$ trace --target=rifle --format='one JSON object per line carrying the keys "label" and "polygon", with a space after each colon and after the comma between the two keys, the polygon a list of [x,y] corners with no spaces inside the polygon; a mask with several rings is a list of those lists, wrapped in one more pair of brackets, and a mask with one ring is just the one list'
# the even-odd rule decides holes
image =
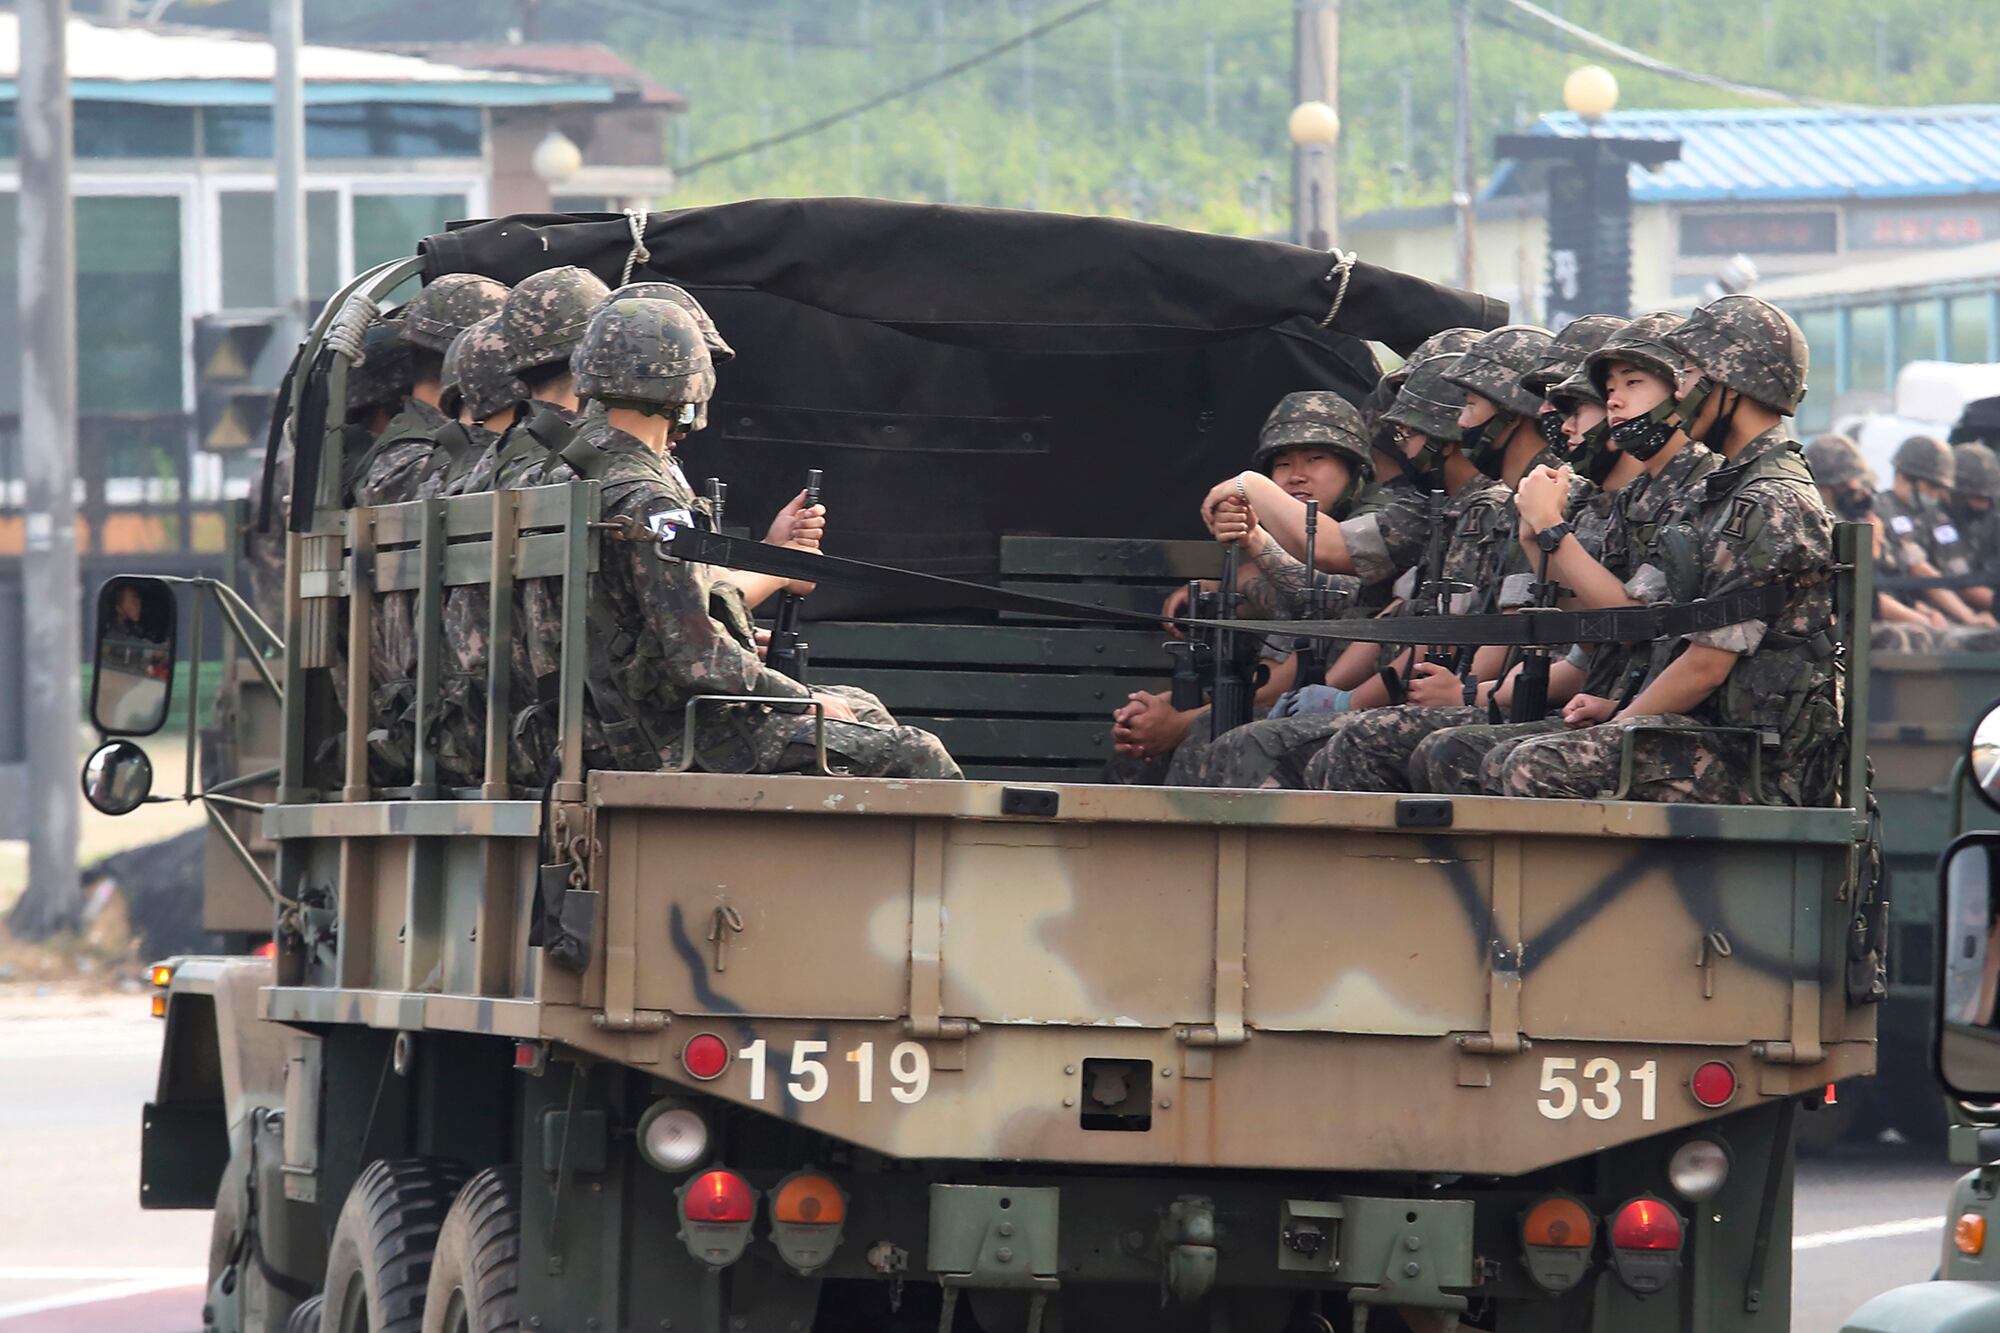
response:
{"label": "rifle", "polygon": [[[1450,597],[1458,585],[1446,584],[1443,575],[1449,535],[1445,530],[1444,515],[1447,498],[1443,490],[1431,489],[1426,496],[1427,542],[1422,571],[1424,577],[1410,599],[1410,614],[1417,616],[1450,614]],[[1379,674],[1394,704],[1405,703],[1409,678],[1416,664],[1415,651],[1413,647],[1409,672],[1398,674],[1391,665],[1382,667]],[[1435,645],[1425,651],[1426,660],[1445,666],[1453,675],[1459,674],[1462,649]]]}
{"label": "rifle", "polygon": [[[1259,668],[1254,659],[1256,639],[1249,639],[1250,651],[1244,652],[1244,636],[1232,629],[1217,629],[1214,633],[1213,660],[1213,683],[1210,690],[1211,740],[1250,722],[1254,705],[1255,681]],[[1215,619],[1228,622],[1237,618],[1237,581],[1240,567],[1241,547],[1232,542],[1226,549]]]}
{"label": "rifle", "polygon": [[[1211,659],[1213,648],[1205,637],[1175,640],[1165,645],[1173,663],[1170,688],[1170,703],[1177,712],[1190,712],[1203,706],[1206,692],[1204,683],[1212,673]],[[1205,596],[1197,579],[1187,585],[1189,615],[1199,617],[1203,614]]]}
{"label": "rifle", "polygon": [[[1548,710],[1548,692],[1551,663],[1550,651],[1545,645],[1524,649],[1521,656],[1520,670],[1514,682],[1511,702],[1510,721],[1517,723],[1542,721]],[[1543,611],[1554,606],[1559,589],[1549,578],[1550,553],[1543,550],[1531,609]]]}
{"label": "rifle", "polygon": [[[799,614],[804,595],[787,590],[780,593],[767,655],[769,666],[796,681],[804,684],[809,669],[808,660],[809,645],[799,637]],[[807,509],[818,504],[823,476],[822,469],[810,469],[805,490]]]}
{"label": "rifle", "polygon": [[[1318,501],[1306,500],[1305,505],[1305,534],[1304,557],[1308,580],[1304,618],[1315,622],[1321,618],[1321,591],[1315,564],[1318,517]],[[1326,640],[1301,636],[1294,641],[1296,664],[1295,687],[1323,684],[1327,668]]]}
{"label": "rifle", "polygon": [[724,514],[726,501],[727,485],[718,478],[710,476],[705,483],[705,491],[710,504],[713,529],[720,534],[724,529]]}

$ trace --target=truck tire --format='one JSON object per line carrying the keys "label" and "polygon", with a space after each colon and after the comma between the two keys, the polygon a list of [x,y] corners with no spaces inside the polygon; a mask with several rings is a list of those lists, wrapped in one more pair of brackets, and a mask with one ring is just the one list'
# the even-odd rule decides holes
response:
{"label": "truck tire", "polygon": [[324,1303],[324,1295],[316,1294],[295,1309],[288,1322],[285,1333],[319,1333],[321,1325],[321,1313]]}
{"label": "truck tire", "polygon": [[426,1158],[373,1161],[360,1175],[341,1209],[330,1246],[320,1328],[323,1333],[421,1333],[424,1299],[439,1234],[465,1172],[457,1165]]}
{"label": "truck tire", "polygon": [[497,1167],[481,1171],[467,1182],[452,1205],[442,1227],[430,1273],[421,1333],[515,1333],[519,1326],[517,1287],[521,1237],[520,1176],[516,1167]]}

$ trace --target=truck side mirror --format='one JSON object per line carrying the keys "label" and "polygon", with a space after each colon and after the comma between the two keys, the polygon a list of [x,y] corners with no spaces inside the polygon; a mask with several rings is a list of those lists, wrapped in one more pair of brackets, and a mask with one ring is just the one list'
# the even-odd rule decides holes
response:
{"label": "truck side mirror", "polygon": [[102,586],[97,603],[90,715],[99,732],[107,736],[148,736],[160,730],[167,718],[174,675],[178,619],[177,600],[172,586],[158,578],[114,577]]}
{"label": "truck side mirror", "polygon": [[1953,843],[1940,862],[1939,960],[1934,1060],[1938,1077],[1947,1090],[1964,1101],[1989,1103],[2000,1099],[2000,835],[1974,832]]}
{"label": "truck side mirror", "polygon": [[93,808],[106,815],[117,816],[129,813],[145,802],[150,792],[153,776],[151,763],[144,750],[131,741],[119,739],[106,742],[90,755],[85,764],[82,781],[84,794]]}

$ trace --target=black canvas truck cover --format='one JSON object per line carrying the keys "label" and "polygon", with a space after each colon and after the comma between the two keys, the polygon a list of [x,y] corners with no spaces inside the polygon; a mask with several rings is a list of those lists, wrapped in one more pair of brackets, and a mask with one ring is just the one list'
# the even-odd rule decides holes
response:
{"label": "black canvas truck cover", "polygon": [[[1496,327],[1507,319],[1505,304],[1356,261],[1330,327],[1322,327],[1340,286],[1334,256],[1283,243],[1218,236],[1117,219],[856,199],[751,201],[649,215],[631,279],[679,282],[703,302],[739,356],[721,368],[707,426],[678,450],[689,477],[726,479],[732,523],[762,523],[802,487],[807,468],[824,468],[830,553],[944,575],[991,578],[1002,533],[1155,538],[1201,537],[1196,506],[1211,485],[1247,464],[1260,423],[1286,392],[1329,388],[1359,402],[1380,374],[1368,339],[1404,353],[1444,327]],[[469,270],[512,284],[543,268],[575,264],[618,286],[635,248],[624,216],[521,215],[459,227],[421,242],[425,280]],[[806,604],[814,617],[911,614],[934,610],[894,595],[826,587]]]}

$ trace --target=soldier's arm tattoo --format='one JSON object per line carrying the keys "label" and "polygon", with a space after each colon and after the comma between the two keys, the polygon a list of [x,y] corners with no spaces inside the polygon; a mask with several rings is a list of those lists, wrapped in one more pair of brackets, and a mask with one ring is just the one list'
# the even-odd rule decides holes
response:
{"label": "soldier's arm tattoo", "polygon": [[1267,619],[1293,619],[1305,611],[1309,591],[1317,585],[1324,605],[1341,606],[1351,590],[1352,579],[1307,569],[1303,562],[1294,558],[1268,532],[1247,573],[1243,591],[1250,605]]}

